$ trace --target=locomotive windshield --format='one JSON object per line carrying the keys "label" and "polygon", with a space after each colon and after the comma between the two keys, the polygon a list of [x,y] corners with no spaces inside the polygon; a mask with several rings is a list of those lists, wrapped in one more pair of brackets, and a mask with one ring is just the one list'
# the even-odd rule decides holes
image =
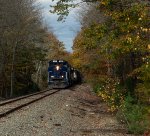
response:
{"label": "locomotive windshield", "polygon": [[68,66],[68,62],[64,61],[56,60],[51,61],[49,62],[49,66],[59,65]]}

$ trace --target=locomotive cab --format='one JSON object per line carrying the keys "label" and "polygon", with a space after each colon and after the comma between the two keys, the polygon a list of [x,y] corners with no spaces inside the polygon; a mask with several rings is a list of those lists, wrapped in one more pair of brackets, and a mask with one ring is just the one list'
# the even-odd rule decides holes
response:
{"label": "locomotive cab", "polygon": [[63,88],[68,87],[71,83],[70,73],[71,67],[68,63],[69,62],[67,62],[63,60],[51,60],[53,61],[49,61],[48,74],[48,82],[49,88]]}

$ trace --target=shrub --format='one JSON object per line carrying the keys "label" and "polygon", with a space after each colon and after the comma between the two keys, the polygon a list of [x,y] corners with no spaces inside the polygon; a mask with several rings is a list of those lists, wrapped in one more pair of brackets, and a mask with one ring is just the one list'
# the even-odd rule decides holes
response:
{"label": "shrub", "polygon": [[97,91],[98,96],[99,96],[107,103],[110,108],[109,110],[113,112],[114,111],[118,109],[121,105],[121,104],[124,99],[124,98],[126,91],[124,91],[124,90],[121,86],[119,82],[119,80],[114,80],[109,78],[108,80],[105,80],[105,83],[94,86],[95,87],[94,89],[96,93]]}
{"label": "shrub", "polygon": [[120,116],[122,116],[124,121],[126,122],[128,130],[129,133],[138,134],[143,134],[146,130],[147,129],[148,129],[149,122],[147,120],[147,112],[143,105],[137,104],[134,103],[134,99],[130,96],[127,96],[121,108],[121,112]]}

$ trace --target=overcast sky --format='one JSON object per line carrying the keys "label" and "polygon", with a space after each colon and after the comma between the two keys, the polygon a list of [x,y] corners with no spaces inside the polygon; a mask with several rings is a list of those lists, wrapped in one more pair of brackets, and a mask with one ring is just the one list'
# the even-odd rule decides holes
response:
{"label": "overcast sky", "polygon": [[55,3],[51,1],[53,0],[37,0],[41,5],[41,6],[43,9],[43,15],[42,13],[44,20],[44,21],[48,26],[54,33],[57,36],[58,40],[62,41],[64,43],[67,50],[68,51],[72,51],[71,46],[72,48],[73,43],[73,39],[74,39],[78,31],[80,31],[80,23],[76,20],[78,20],[77,17],[77,13],[78,9],[75,9],[71,10],[71,11],[65,22],[61,23],[63,22],[58,22],[57,20],[58,16],[56,14],[52,14],[49,12],[50,8],[50,5],[52,5]]}

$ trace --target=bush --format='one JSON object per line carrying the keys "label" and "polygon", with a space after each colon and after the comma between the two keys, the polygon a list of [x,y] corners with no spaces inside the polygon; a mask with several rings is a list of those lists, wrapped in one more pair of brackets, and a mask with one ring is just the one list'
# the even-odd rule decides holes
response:
{"label": "bush", "polygon": [[98,95],[99,96],[107,103],[110,108],[108,109],[113,112],[117,110],[121,105],[123,100],[124,100],[124,97],[126,92],[122,87],[119,82],[119,80],[114,80],[110,78],[106,80],[105,81],[105,82],[100,83],[102,84],[97,84],[94,86],[94,90]]}
{"label": "bush", "polygon": [[101,84],[96,84],[93,86],[93,90],[96,94],[97,93],[102,90],[99,89],[103,87],[102,86]]}
{"label": "bush", "polygon": [[147,112],[143,105],[137,104],[134,103],[134,99],[130,96],[127,96],[122,106],[120,114],[120,117],[124,117],[120,120],[126,121],[125,122],[127,125],[128,131],[129,133],[138,134],[143,134],[146,130],[147,128],[148,130],[149,122],[147,120]]}

